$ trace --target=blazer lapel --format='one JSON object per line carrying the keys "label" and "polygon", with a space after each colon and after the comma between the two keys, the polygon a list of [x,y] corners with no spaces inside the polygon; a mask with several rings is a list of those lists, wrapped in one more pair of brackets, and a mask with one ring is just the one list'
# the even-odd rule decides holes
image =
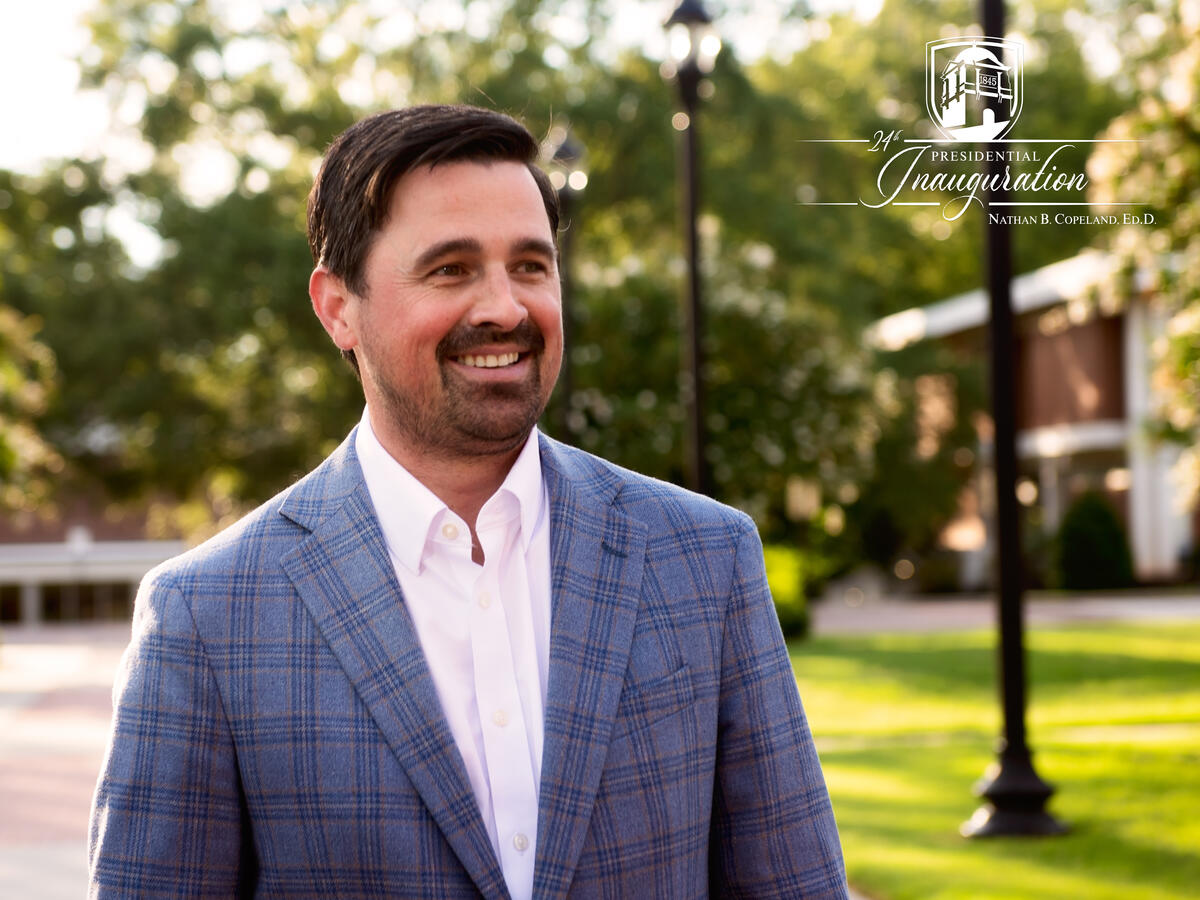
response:
{"label": "blazer lapel", "polygon": [[354,451],[352,434],[326,463],[298,485],[281,509],[282,514],[312,531],[282,562],[287,574],[408,777],[479,890],[488,897],[509,896],[459,754],[442,711],[413,623],[406,609]]}
{"label": "blazer lapel", "polygon": [[645,527],[612,508],[617,479],[605,470],[592,470],[569,451],[542,436],[542,460],[551,516],[552,612],[548,694],[545,709],[545,737],[539,801],[539,820],[534,890],[537,897],[566,895],[584,844],[600,780],[627,665],[639,599],[646,544]]}

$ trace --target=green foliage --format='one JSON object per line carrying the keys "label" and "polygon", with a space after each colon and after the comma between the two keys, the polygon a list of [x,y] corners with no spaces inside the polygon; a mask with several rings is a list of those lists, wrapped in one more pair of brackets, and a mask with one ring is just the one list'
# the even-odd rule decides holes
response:
{"label": "green foliage", "polygon": [[0,171],[0,290],[0,510],[31,510],[51,497],[55,478],[62,472],[63,459],[44,438],[38,419],[54,396],[56,369],[54,352],[37,336],[43,322],[38,317],[24,315],[11,305],[28,281],[52,275],[45,263],[55,258],[58,244],[66,242],[66,237],[43,222],[36,222],[41,258],[35,259],[23,253],[25,238],[23,230],[31,227],[26,217],[31,215],[44,219],[51,213],[47,204],[39,202],[24,206],[24,198],[7,174]]}
{"label": "green foliage", "polygon": [[1178,474],[1193,505],[1200,497],[1200,372],[1200,246],[1195,238],[1200,228],[1200,100],[1200,16],[1194,4],[1149,0],[1121,4],[1116,34],[1127,61],[1129,109],[1113,120],[1104,136],[1113,143],[1097,144],[1089,163],[1096,202],[1123,203],[1143,217],[1141,222],[1124,225],[1106,242],[1125,267],[1124,295],[1133,298],[1148,285],[1169,316],[1163,340],[1159,342],[1155,379],[1162,402],[1153,429],[1159,436],[1174,440],[1185,448]]}
{"label": "green foliage", "polygon": [[[3,265],[6,303],[44,323],[41,338],[58,355],[60,389],[40,419],[41,428],[75,470],[97,480],[115,497],[158,495],[187,505],[189,523],[209,515],[219,524],[279,489],[322,457],[360,414],[360,391],[308,308],[304,205],[314,166],[331,137],[368,112],[409,103],[465,100],[518,114],[537,135],[566,124],[587,150],[589,180],[572,217],[573,395],[556,397],[547,429],[566,423],[560,437],[654,476],[681,480],[683,412],[679,402],[681,259],[677,206],[674,86],[663,83],[654,62],[606,43],[605,4],[526,0],[460,6],[427,2],[385,12],[363,4],[222,4],[160,0],[100,0],[90,15],[93,44],[85,55],[84,84],[103,87],[120,111],[124,140],[140,149],[140,161],[115,155],[63,162],[35,179],[3,176],[17,223]],[[801,478],[820,489],[816,522],[847,522],[836,556],[849,560],[872,521],[890,522],[903,546],[924,545],[950,507],[964,467],[939,468],[962,441],[954,434],[935,458],[914,460],[901,413],[914,371],[894,362],[881,374],[859,336],[864,325],[883,314],[943,297],[979,282],[980,227],[970,215],[939,232],[927,211],[799,206],[799,197],[857,197],[878,163],[861,145],[805,142],[812,138],[861,138],[923,119],[923,44],[945,28],[964,30],[976,15],[971,3],[887,3],[873,22],[835,15],[800,53],[746,62],[723,52],[711,79],[716,91],[700,113],[709,451],[718,497],[752,513],[770,539],[809,540],[812,525],[790,521],[783,504],[787,484]],[[1028,74],[1029,92],[1074,134],[1098,127],[1109,94],[1083,77],[1078,51],[1060,24],[1063,2],[1027,8],[1021,27],[1043,46]],[[1073,252],[1085,232],[1042,230],[1019,265],[1027,269]],[[135,221],[150,247],[131,260],[121,239]],[[199,168],[225,175],[205,185],[194,178]]]}
{"label": "green foliage", "polygon": [[850,880],[860,891],[879,900],[910,898],[1035,900],[1080,897],[1114,900],[1191,897],[1200,878],[1200,831],[1195,824],[1194,807],[1200,784],[1194,761],[1200,715],[1200,687],[1190,675],[1200,661],[1200,627],[1194,622],[1040,629],[1028,637],[1031,691],[1030,734],[1039,773],[1058,788],[1049,808],[1072,827],[1066,836],[1037,840],[963,840],[956,832],[978,803],[970,789],[994,757],[994,735],[999,731],[993,632],[816,637],[793,647],[793,662],[809,721],[814,732],[839,825]]}
{"label": "green foliage", "polygon": [[[36,323],[20,316],[11,309],[0,306],[0,510],[31,509],[50,494],[52,476],[62,469],[62,460],[43,440],[36,427],[35,418],[42,410],[53,382],[54,360],[48,348],[35,339]],[[0,229],[0,243],[5,236]]]}
{"label": "green foliage", "polygon": [[810,621],[804,567],[804,557],[797,548],[778,545],[767,545],[763,548],[768,581],[775,607],[784,635],[791,638],[802,638],[808,634]]}
{"label": "green foliage", "polygon": [[[379,19],[360,6],[240,7],[235,21],[211,4],[109,0],[96,5],[85,81],[106,87],[120,107],[132,110],[147,162],[130,168],[78,160],[13,186],[27,230],[16,249],[27,276],[13,293],[14,306],[44,319],[46,342],[59,353],[63,389],[45,416],[45,428],[79,471],[90,473],[117,497],[161,493],[226,519],[282,487],[326,453],[360,413],[359,391],[307,307],[303,209],[312,168],[329,139],[352,121],[381,107],[414,102],[464,100],[515,112],[538,134],[568,121],[588,152],[590,180],[572,221],[576,340],[571,352],[574,392],[554,402],[567,408],[567,439],[634,468],[678,481],[682,454],[679,364],[680,247],[677,229],[672,89],[642,57],[593,54],[589,34],[604,32],[600,13],[573,39],[551,22],[561,3],[499,4],[469,28],[437,4]],[[720,497],[752,511],[770,530],[786,531],[782,488],[790,474],[803,474],[835,489],[866,474],[880,417],[869,359],[838,315],[807,297],[804,261],[825,255],[811,240],[799,258],[790,256],[792,198],[778,186],[790,179],[789,144],[801,116],[787,93],[766,95],[728,53],[713,79],[725,85],[703,116],[714,134],[742,134],[732,123],[747,119],[760,137],[785,120],[773,147],[755,147],[755,170],[722,141],[711,141],[705,171],[711,463]],[[130,212],[162,247],[156,259],[135,267],[114,235],[114,211]],[[228,168],[228,182],[201,190],[187,161],[204,147],[212,172]],[[71,245],[47,254],[46,232],[66,228]],[[397,42],[396,22],[416,25]]]}
{"label": "green foliage", "polygon": [[1094,491],[1082,495],[1071,504],[1064,515],[1057,538],[1058,585],[1069,590],[1119,588],[1129,586],[1133,581],[1131,556],[1124,528],[1116,512],[1103,496]]}
{"label": "green foliage", "polygon": [[[936,540],[942,527],[955,514],[960,493],[975,470],[978,435],[974,422],[987,401],[978,357],[963,358],[943,343],[924,342],[883,357],[883,374],[893,379],[895,409],[875,448],[876,469],[862,487],[860,498],[847,510],[851,532],[865,558],[888,570],[902,552],[924,557],[936,550]],[[930,382],[949,403],[946,416],[922,413],[919,387],[923,381]]]}
{"label": "green foliage", "polygon": [[1047,527],[1045,523],[1045,511],[1036,505],[1022,510],[1020,527],[1023,555],[1023,572],[1026,588],[1053,588],[1058,586],[1058,536],[1055,530]]}

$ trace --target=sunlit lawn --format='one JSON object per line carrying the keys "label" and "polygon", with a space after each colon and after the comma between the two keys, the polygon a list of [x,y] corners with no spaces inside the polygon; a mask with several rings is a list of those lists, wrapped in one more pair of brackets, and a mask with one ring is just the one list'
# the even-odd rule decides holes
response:
{"label": "sunlit lawn", "polygon": [[979,804],[970,789],[991,761],[999,723],[992,632],[829,637],[791,644],[793,660],[810,721],[817,738],[844,845],[850,880],[859,891],[878,899],[979,898],[1194,898],[1200,896],[1200,623],[1059,627],[1030,633],[1030,739],[1039,773],[1058,787],[1050,809],[1072,827],[1069,835],[1057,838],[964,840],[957,830]]}

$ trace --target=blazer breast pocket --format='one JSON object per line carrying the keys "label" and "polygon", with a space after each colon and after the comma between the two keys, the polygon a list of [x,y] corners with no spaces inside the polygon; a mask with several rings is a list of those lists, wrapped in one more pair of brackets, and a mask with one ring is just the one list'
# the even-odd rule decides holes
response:
{"label": "blazer breast pocket", "polygon": [[688,665],[684,665],[672,674],[644,683],[625,684],[619,703],[616,717],[614,737],[620,737],[649,727],[663,719],[688,709],[693,704],[694,694]]}

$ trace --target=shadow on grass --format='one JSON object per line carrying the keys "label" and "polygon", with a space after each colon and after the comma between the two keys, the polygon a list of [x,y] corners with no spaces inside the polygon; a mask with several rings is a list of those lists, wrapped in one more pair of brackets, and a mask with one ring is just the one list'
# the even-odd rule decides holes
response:
{"label": "shadow on grass", "polygon": [[1195,775],[1195,754],[1184,748],[1121,752],[1093,746],[1055,746],[1039,757],[1042,773],[1060,788],[1050,808],[1071,826],[1070,834],[1055,838],[964,840],[957,829],[978,804],[970,789],[992,758],[984,738],[929,750],[895,747],[822,753],[852,880],[872,895],[883,897],[1161,898],[1194,896],[1195,885],[1200,884],[1200,859],[1186,837],[1174,840],[1176,831],[1191,829],[1200,776]]}
{"label": "shadow on grass", "polygon": [[1198,668],[1195,661],[1170,658],[1148,658],[1132,654],[1055,650],[1035,647],[1030,653],[1029,671],[1031,680],[1047,690],[1059,687],[1076,690],[1082,682],[1097,684],[1121,682],[1130,683],[1148,691],[1170,691],[1174,689],[1196,689]]}
{"label": "shadow on grass", "polygon": [[1033,749],[1039,773],[1059,788],[1049,808],[1073,830],[1061,838],[966,841],[957,830],[979,804],[971,790],[993,759],[991,722],[997,722],[994,635],[988,631],[928,634],[827,636],[793,646],[794,666],[821,745],[821,756],[844,843],[850,879],[870,896],[890,900],[985,900],[1075,897],[1091,900],[1157,900],[1194,897],[1200,880],[1200,752],[1191,724],[1200,722],[1200,625],[1073,626],[1030,633],[1029,658]]}
{"label": "shadow on grass", "polygon": [[[852,661],[861,679],[903,684],[907,690],[939,695],[977,695],[982,691],[995,691],[995,637],[987,633],[964,633],[911,635],[886,635],[845,638],[820,638],[791,647],[799,670],[820,659]],[[1039,647],[1035,637],[1028,652],[1028,677],[1044,698],[1061,689],[1076,690],[1080,684],[1133,683],[1147,691],[1171,691],[1175,689],[1195,689],[1197,666],[1195,660],[1121,653]]]}

